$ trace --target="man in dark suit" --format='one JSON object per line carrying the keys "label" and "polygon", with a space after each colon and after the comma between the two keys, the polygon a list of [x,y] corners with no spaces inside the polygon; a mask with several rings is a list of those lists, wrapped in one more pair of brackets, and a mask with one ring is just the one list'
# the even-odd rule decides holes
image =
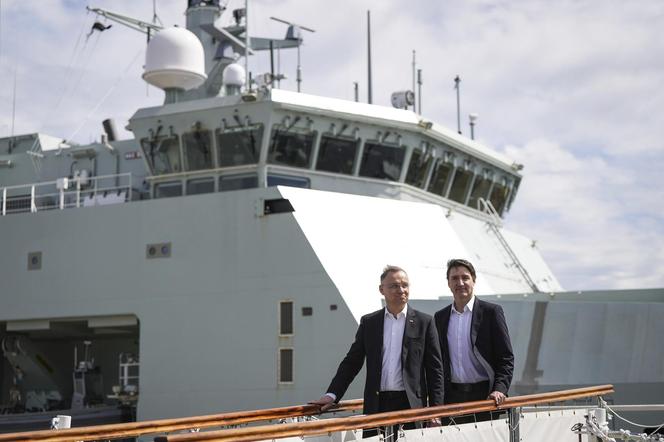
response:
{"label": "man in dark suit", "polygon": [[[409,287],[408,276],[404,270],[395,266],[387,266],[381,275],[379,290],[384,297],[386,307],[362,317],[353,343],[338,369],[324,396],[309,403],[321,406],[321,412],[331,408],[344,394],[366,360],[367,366],[364,393],[364,413],[369,414],[443,404],[443,371],[438,338],[432,317],[408,307]],[[375,431],[364,431],[364,437],[375,435]],[[406,424],[405,429],[416,427]]]}
{"label": "man in dark suit", "polygon": [[[498,406],[505,401],[512,379],[514,358],[503,310],[499,305],[480,300],[473,293],[476,277],[475,269],[471,263],[462,259],[453,259],[447,263],[447,281],[454,298],[454,303],[435,313],[434,319],[439,336],[445,375],[445,403],[449,404],[487,399],[493,399]],[[489,416],[482,416],[481,420]]]}

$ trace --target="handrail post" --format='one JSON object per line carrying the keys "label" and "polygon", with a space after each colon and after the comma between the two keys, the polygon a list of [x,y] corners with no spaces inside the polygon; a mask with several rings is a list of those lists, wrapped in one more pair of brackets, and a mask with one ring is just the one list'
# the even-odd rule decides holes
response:
{"label": "handrail post", "polygon": [[5,216],[6,214],[6,207],[7,191],[6,186],[4,189],[3,187],[2,205],[2,215]]}
{"label": "handrail post", "polygon": [[509,438],[510,442],[520,442],[520,438],[519,425],[520,421],[521,407],[510,408],[508,413],[509,431]]}
{"label": "handrail post", "polygon": [[79,208],[80,208],[80,199],[81,187],[81,183],[80,176],[76,178],[76,207]]}

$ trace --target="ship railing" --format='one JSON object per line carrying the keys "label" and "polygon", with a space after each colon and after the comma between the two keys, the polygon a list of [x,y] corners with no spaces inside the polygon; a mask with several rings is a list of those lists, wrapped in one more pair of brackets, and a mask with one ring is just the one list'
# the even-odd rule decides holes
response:
{"label": "ship railing", "polygon": [[[208,441],[248,441],[271,440],[290,437],[301,437],[330,434],[335,432],[373,428],[428,420],[436,418],[461,416],[484,412],[507,412],[510,418],[511,440],[518,440],[518,421],[522,407],[604,396],[614,392],[612,384],[512,397],[497,407],[493,400],[487,400],[375,414],[305,420],[320,414],[317,406],[307,405],[227,413],[213,415],[74,428],[59,430],[48,430],[7,434],[0,434],[0,442],[41,441],[57,442],[70,441],[106,440],[153,435],[157,435],[154,440],[160,442]],[[362,400],[341,401],[331,412],[347,412],[360,410],[362,406]],[[236,427],[242,425],[285,420],[295,420],[296,422]],[[225,427],[224,429],[200,432],[201,429],[212,429],[216,427]],[[169,434],[184,431],[188,433]]]}
{"label": "ship railing", "polygon": [[47,210],[61,210],[69,208],[87,207],[122,203],[133,200],[132,173],[117,174],[87,177],[88,176],[78,176],[71,179],[63,178],[53,181],[11,186],[0,188],[0,214],[3,216],[14,213],[37,212]]}

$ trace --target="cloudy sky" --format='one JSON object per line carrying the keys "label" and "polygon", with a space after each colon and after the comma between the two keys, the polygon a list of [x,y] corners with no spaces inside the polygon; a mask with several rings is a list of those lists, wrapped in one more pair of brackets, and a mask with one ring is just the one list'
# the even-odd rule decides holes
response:
{"label": "cloudy sky", "polygon": [[[415,49],[418,68],[423,69],[423,114],[428,118],[456,129],[455,75],[461,76],[462,131],[468,135],[467,117],[470,112],[479,114],[476,138],[526,165],[520,193],[506,220],[508,228],[533,238],[565,288],[571,290],[664,287],[664,158],[664,37],[664,3],[660,0],[564,0],[550,1],[418,0],[407,2],[392,0],[251,0],[249,25],[254,35],[278,37],[285,33],[285,26],[269,19],[272,15],[313,28],[316,33],[306,33],[302,50],[303,92],[352,99],[354,81],[359,82],[361,98],[366,100],[366,10],[371,9],[374,70],[373,103],[389,105],[390,92],[411,87],[412,54]],[[121,128],[137,108],[161,103],[164,93],[146,86],[140,77],[144,58],[145,36],[116,24],[106,32],[86,36],[95,17],[84,9],[87,4],[150,21],[154,15],[152,0],[0,0],[0,136],[38,131],[81,142],[98,139],[103,118],[113,117]],[[157,15],[165,25],[184,24],[185,0],[157,0]],[[295,53],[281,53],[280,68],[289,78],[281,87],[295,89]],[[269,57],[260,55],[250,61],[250,70],[256,73],[269,71]],[[240,8],[244,2],[231,0],[228,9]],[[220,19],[222,26],[230,23],[230,13]]]}

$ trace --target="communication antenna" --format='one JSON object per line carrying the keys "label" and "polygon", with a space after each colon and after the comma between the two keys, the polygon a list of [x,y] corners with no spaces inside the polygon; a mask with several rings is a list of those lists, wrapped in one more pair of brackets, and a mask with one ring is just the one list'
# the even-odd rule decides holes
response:
{"label": "communication antenna", "polygon": [[[410,90],[415,91],[416,89],[416,52],[414,49],[412,52],[412,89]],[[413,107],[413,111],[417,110],[416,109],[416,105],[414,102]]]}
{"label": "communication antenna", "polygon": [[368,61],[368,103],[372,105],[372,83],[371,60],[371,33],[370,14],[370,10],[367,10],[367,39]]}
{"label": "communication antenna", "polygon": [[461,80],[458,74],[454,79],[456,92],[457,102],[457,120],[458,134],[462,134],[461,130],[460,121],[460,84]]}
{"label": "communication antenna", "polygon": [[417,99],[418,113],[420,116],[422,113],[422,83],[423,85],[422,76],[422,69],[418,69],[417,72],[418,95]]}
{"label": "communication antenna", "polygon": [[477,113],[470,113],[469,116],[469,123],[470,127],[471,139],[475,140],[475,133],[474,129],[476,124],[476,122],[479,116]]}
{"label": "communication antenna", "polygon": [[272,20],[283,23],[288,25],[288,28],[286,38],[288,40],[298,40],[297,49],[297,75],[296,73],[297,91],[300,92],[301,90],[302,75],[301,68],[301,56],[300,47],[302,43],[302,36],[301,31],[303,30],[314,33],[316,30],[298,24],[274,17],[270,17]]}

